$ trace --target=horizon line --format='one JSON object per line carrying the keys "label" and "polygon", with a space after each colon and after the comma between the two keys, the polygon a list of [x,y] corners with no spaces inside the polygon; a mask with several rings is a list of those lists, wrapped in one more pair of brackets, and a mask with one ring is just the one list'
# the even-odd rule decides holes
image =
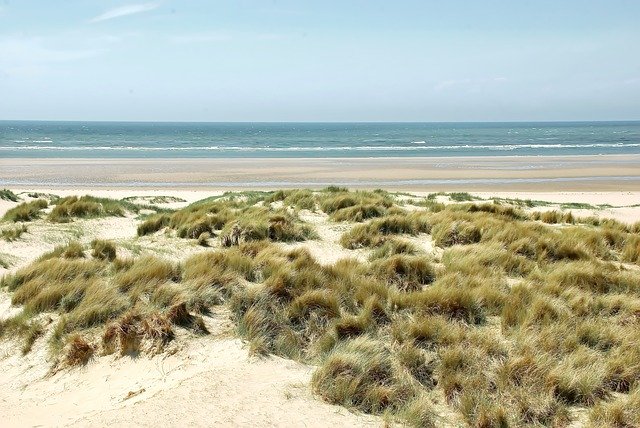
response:
{"label": "horizon line", "polygon": [[0,119],[0,123],[5,122],[41,122],[64,123],[131,123],[164,124],[460,124],[523,123],[611,123],[640,122],[640,119],[608,119],[586,120],[481,120],[459,121],[319,121],[222,121],[156,120],[82,120],[74,119],[70,120],[62,119]]}

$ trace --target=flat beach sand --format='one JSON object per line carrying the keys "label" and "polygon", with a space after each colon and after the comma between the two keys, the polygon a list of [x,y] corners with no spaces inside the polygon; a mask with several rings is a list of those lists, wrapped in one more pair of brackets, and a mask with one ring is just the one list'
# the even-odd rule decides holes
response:
{"label": "flat beach sand", "polygon": [[90,189],[101,188],[230,189],[322,187],[331,184],[344,185],[348,187],[398,189],[422,191],[579,191],[640,190],[640,155],[607,155],[603,156],[503,157],[414,158],[377,158],[271,159],[267,158],[243,159],[42,159],[16,158],[0,159],[0,185],[15,188],[53,187],[57,188]]}

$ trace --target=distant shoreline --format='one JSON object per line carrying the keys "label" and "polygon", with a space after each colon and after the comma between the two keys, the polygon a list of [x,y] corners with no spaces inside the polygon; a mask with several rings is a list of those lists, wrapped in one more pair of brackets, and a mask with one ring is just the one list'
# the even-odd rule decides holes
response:
{"label": "distant shoreline", "polygon": [[37,187],[76,188],[166,188],[230,189],[310,187],[321,187],[332,184],[361,188],[383,187],[393,189],[431,190],[584,191],[640,190],[640,154],[634,155],[520,156],[353,158],[226,158],[222,159],[184,158],[8,158],[0,159],[0,186],[19,188]]}

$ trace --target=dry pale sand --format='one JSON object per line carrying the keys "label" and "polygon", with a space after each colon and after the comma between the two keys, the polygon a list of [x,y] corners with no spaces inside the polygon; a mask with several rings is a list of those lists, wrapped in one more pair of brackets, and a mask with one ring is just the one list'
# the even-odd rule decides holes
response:
{"label": "dry pale sand", "polygon": [[275,357],[251,358],[240,340],[232,337],[229,316],[223,312],[207,317],[206,321],[212,335],[196,340],[185,341],[173,354],[163,354],[152,357],[100,357],[81,368],[50,373],[46,358],[46,346],[37,346],[25,357],[21,357],[11,342],[0,343],[0,360],[3,368],[0,374],[0,411],[2,427],[48,426],[155,426],[282,426],[301,427],[382,426],[381,418],[352,413],[343,408],[327,404],[313,397],[309,385],[312,367]]}
{"label": "dry pale sand", "polygon": [[0,159],[0,185],[16,187],[49,187],[79,189],[126,187],[132,188],[231,189],[299,187],[319,187],[334,183],[352,187],[378,187],[424,191],[442,190],[507,191],[526,191],[543,189],[547,191],[597,191],[640,190],[640,155],[577,156],[418,158],[255,159]]}
{"label": "dry pale sand", "polygon": [[[235,337],[229,315],[221,307],[205,320],[212,335],[198,339],[176,340],[174,348],[160,355],[118,358],[105,356],[95,358],[85,367],[51,373],[46,336],[37,340],[32,352],[22,357],[16,342],[0,341],[0,426],[284,426],[288,427],[331,426],[385,426],[383,418],[353,413],[341,407],[330,405],[313,396],[309,385],[314,367],[274,357],[262,358],[252,357],[241,340]],[[0,269],[1,274],[19,269],[62,242],[76,239],[87,245],[94,237],[114,239],[123,255],[156,254],[176,261],[203,250],[191,240],[178,239],[160,234],[138,238],[134,232],[138,222],[134,217],[82,220],[60,225],[38,220],[31,223],[28,232],[15,242],[0,241],[0,256],[11,263],[8,269]],[[560,204],[570,202],[609,204],[612,208],[573,211],[582,215],[613,217],[629,223],[640,221],[640,191],[546,192],[480,192],[473,195],[486,199],[495,197],[546,200],[556,204],[536,209],[558,209]],[[367,250],[345,250],[338,242],[341,235],[350,225],[329,222],[325,214],[302,211],[301,218],[315,226],[320,239],[286,246],[305,246],[321,263],[330,264],[344,257],[367,258]],[[83,193],[112,198],[172,196],[183,200],[165,205],[177,208],[221,192],[205,190],[103,188],[84,192],[73,189],[47,187],[28,190],[62,196]],[[8,293],[0,291],[0,320],[14,315],[21,310],[11,306]],[[439,256],[428,235],[409,238],[438,260]],[[0,201],[0,217],[17,202]],[[416,192],[416,197],[425,197],[427,192]],[[29,199],[24,192],[21,197]]]}

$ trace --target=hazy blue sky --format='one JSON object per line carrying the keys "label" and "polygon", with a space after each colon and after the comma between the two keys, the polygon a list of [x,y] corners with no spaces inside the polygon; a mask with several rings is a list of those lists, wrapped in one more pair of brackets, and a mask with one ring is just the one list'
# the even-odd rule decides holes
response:
{"label": "hazy blue sky", "polygon": [[236,121],[444,121],[640,119],[640,0],[600,0],[510,0],[456,1],[348,0],[334,1],[164,0],[147,2],[100,0],[0,0],[0,119]]}

